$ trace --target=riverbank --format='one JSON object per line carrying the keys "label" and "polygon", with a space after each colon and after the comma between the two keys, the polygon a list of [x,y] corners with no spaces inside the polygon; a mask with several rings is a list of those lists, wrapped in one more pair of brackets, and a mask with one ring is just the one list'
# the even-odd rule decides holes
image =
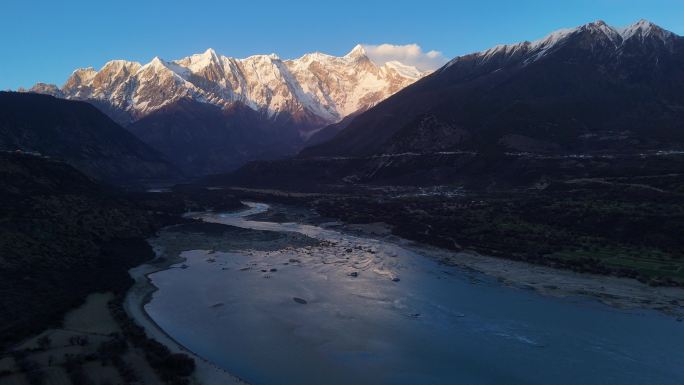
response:
{"label": "riverbank", "polygon": [[[233,368],[239,375],[259,383],[319,384],[322,377],[330,384],[424,383],[445,384],[463,381],[474,384],[501,383],[504,377],[531,383],[594,383],[602,379],[627,384],[659,383],[676,385],[684,378],[681,358],[676,352],[681,348],[681,324],[671,317],[655,311],[619,310],[601,304],[586,293],[569,292],[566,299],[554,299],[561,294],[540,295],[521,282],[543,283],[550,282],[568,283],[565,277],[539,275],[539,271],[515,284],[491,277],[504,274],[464,260],[468,257],[495,264],[498,259],[474,255],[441,255],[442,250],[429,248],[386,235],[383,224],[350,228],[329,222],[314,226],[291,220],[291,213],[301,217],[309,213],[273,210],[281,223],[268,222],[267,205],[254,204],[251,217],[206,213],[196,216],[210,222],[218,240],[239,239],[244,247],[228,253],[209,245],[216,241],[204,239],[204,247],[193,234],[169,237],[165,240],[186,246],[186,268],[163,270],[150,277],[161,289],[146,309],[162,327],[191,350],[225,368]],[[318,240],[318,246],[289,247],[290,242],[283,242],[273,251],[253,250],[265,242],[243,240],[246,235],[256,231],[274,235],[299,233]],[[446,257],[456,258],[465,264],[448,268]],[[521,271],[505,266],[510,276],[520,278]],[[240,232],[231,226],[237,226],[250,232]],[[359,235],[366,230],[376,236]]]}
{"label": "riverbank", "polygon": [[262,220],[279,222],[302,221],[308,224],[321,226],[353,235],[390,242],[412,250],[417,253],[437,260],[445,265],[474,270],[494,278],[505,285],[522,289],[532,289],[543,295],[564,298],[575,296],[582,296],[594,298],[603,303],[620,309],[646,309],[660,311],[684,321],[684,287],[651,286],[636,279],[578,272],[503,258],[483,255],[473,251],[453,251],[403,239],[392,234],[392,226],[381,222],[362,224],[351,224],[336,222],[321,223],[329,219],[318,217],[310,210],[279,204],[273,206],[266,212],[249,218],[256,220]]}
{"label": "riverbank", "polygon": [[584,296],[594,298],[607,305],[622,309],[646,309],[660,311],[673,316],[679,321],[684,321],[684,288],[678,287],[650,286],[635,279],[576,272],[499,258],[480,255],[473,252],[452,252],[427,246],[414,245],[409,247],[419,253],[433,257],[446,265],[474,270],[495,278],[504,285],[522,289],[532,289],[543,295],[562,298],[577,296]]}
{"label": "riverbank", "polygon": [[124,308],[129,317],[133,319],[137,324],[144,328],[147,335],[168,347],[173,352],[189,354],[195,361],[195,371],[193,375],[193,383],[199,385],[243,385],[247,383],[234,376],[187,349],[181,345],[159,327],[146,313],[144,307],[151,300],[153,293],[158,289],[150,282],[149,275],[159,271],[165,270],[178,263],[182,263],[186,259],[179,255],[174,257],[167,254],[158,245],[154,245],[154,240],[149,240],[153,245],[158,258],[151,262],[129,270],[129,274],[135,282],[126,294],[124,302]]}
{"label": "riverbank", "polygon": [[435,259],[445,265],[476,271],[496,279],[504,285],[515,288],[533,290],[543,295],[561,298],[580,296],[593,298],[607,305],[622,309],[641,309],[656,310],[675,317],[679,321],[684,321],[684,287],[651,286],[635,279],[587,273],[582,273],[519,261],[483,255],[472,251],[456,252],[403,239],[391,234],[391,227],[383,223],[361,224],[334,224],[327,227],[352,234],[394,243],[422,255]]}
{"label": "riverbank", "polygon": [[[678,318],[683,317],[684,289],[668,287],[652,287],[631,279],[584,274],[521,262],[480,255],[473,252],[455,252],[408,241],[392,235],[390,227],[382,223],[363,225],[328,222],[307,210],[282,206],[265,211],[262,205],[253,205],[239,215],[251,220],[266,221],[254,227],[254,221],[245,228],[226,226],[234,223],[214,215],[216,223],[198,222],[170,227],[161,232],[158,237],[150,240],[157,256],[155,261],[129,270],[136,283],[127,294],[124,305],[129,316],[145,329],[149,336],[164,344],[173,351],[191,355],[197,364],[193,382],[197,384],[245,384],[240,379],[182,345],[164,331],[144,310],[157,288],[151,282],[149,275],[173,268],[182,268],[188,263],[183,256],[183,250],[205,250],[207,263],[212,264],[214,253],[232,252],[250,250],[247,254],[252,255],[253,250],[276,251],[272,258],[300,247],[305,249],[304,255],[290,257],[305,265],[319,258],[331,260],[334,255],[354,255],[360,253],[375,259],[381,268],[372,272],[398,283],[401,269],[393,271],[390,260],[380,256],[373,245],[349,252],[351,245],[344,242],[321,242],[326,236],[319,237],[316,231],[328,229],[357,237],[360,241],[385,242],[466,272],[473,271],[473,283],[477,283],[479,273],[494,278],[502,285],[515,289],[533,290],[544,296],[564,298],[593,298],[612,307],[623,309],[646,309],[659,311]],[[285,225],[280,232],[269,223],[270,218]],[[301,222],[319,225],[303,229],[293,222]],[[206,215],[198,214],[197,219]]]}
{"label": "riverbank", "polygon": [[152,261],[129,270],[129,274],[135,282],[127,293],[124,302],[124,309],[133,320],[145,329],[148,336],[167,346],[173,352],[181,352],[189,355],[195,360],[196,368],[194,375],[196,384],[209,385],[220,385],[247,384],[243,380],[203,358],[183,346],[166,333],[145,311],[145,306],[151,299],[157,288],[150,282],[149,275],[171,268],[175,265],[184,263],[185,259],[182,253],[187,250],[207,250],[211,252],[232,251],[251,248],[267,251],[291,247],[316,245],[316,241],[301,235],[244,229],[209,223],[191,222],[165,228],[154,238],[148,240],[158,258]]}
{"label": "riverbank", "polygon": [[[653,286],[684,286],[684,238],[681,231],[684,226],[684,194],[674,181],[663,181],[655,187],[671,182],[668,192],[655,193],[653,188],[635,188],[632,184],[575,181],[566,183],[558,183],[538,189],[490,192],[466,191],[457,188],[429,193],[398,193],[390,188],[362,190],[349,196],[328,196],[315,199],[286,202],[280,196],[274,196],[273,200],[304,205],[316,210],[320,215],[349,224],[388,223],[394,235],[417,242],[454,251],[472,250],[484,255],[585,273],[632,278]],[[247,194],[240,190],[235,194]]]}

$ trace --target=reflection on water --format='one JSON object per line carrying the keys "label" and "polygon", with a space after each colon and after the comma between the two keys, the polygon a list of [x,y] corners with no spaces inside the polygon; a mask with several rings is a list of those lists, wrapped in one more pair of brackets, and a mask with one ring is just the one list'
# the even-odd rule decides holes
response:
{"label": "reflection on water", "polygon": [[299,232],[325,242],[320,246],[292,247],[272,252],[249,250],[228,253],[199,250],[185,252],[187,269],[169,269],[150,276],[159,289],[146,309],[154,320],[173,337],[193,351],[254,384],[663,384],[684,384],[684,326],[673,319],[654,312],[619,311],[585,299],[565,300],[543,297],[532,292],[504,287],[482,275],[450,268],[390,243],[345,235],[315,226],[248,221],[242,217],[265,211],[268,205],[252,204],[249,210],[236,214],[201,214],[204,220],[253,229]]}

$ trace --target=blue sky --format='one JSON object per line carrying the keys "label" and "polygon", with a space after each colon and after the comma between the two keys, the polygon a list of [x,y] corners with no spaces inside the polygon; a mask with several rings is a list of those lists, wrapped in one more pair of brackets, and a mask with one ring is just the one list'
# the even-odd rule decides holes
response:
{"label": "blue sky", "polygon": [[47,1],[29,0],[2,0],[0,9],[0,89],[15,89],[21,86],[28,87],[39,81],[62,84],[75,68],[91,66],[98,68],[110,59],[125,59],[146,62],[156,56],[171,60],[213,48],[220,54],[238,57],[274,52],[283,58],[293,58],[312,51],[341,55],[352,49],[355,44],[418,44],[425,52],[436,49],[448,58],[487,48],[495,44],[537,39],[556,29],[575,26],[599,19],[616,26],[622,26],[643,18],[684,36],[684,0],[619,1],[611,0],[546,1],[536,0],[515,1],[503,0],[459,1],[400,0],[390,1],[357,0],[335,1],[206,1],[82,0]]}

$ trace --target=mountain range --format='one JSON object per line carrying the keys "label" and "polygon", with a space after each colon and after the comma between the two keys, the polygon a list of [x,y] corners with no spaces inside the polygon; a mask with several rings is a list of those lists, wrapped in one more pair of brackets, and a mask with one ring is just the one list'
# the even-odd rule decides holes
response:
{"label": "mountain range", "polygon": [[30,90],[69,99],[84,100],[105,106],[117,121],[126,125],[181,99],[190,99],[223,107],[237,103],[241,103],[272,118],[280,114],[288,114],[307,124],[333,123],[354,112],[375,104],[426,74],[413,67],[394,60],[379,66],[372,62],[360,44],[345,56],[337,57],[316,52],[291,60],[282,60],[276,55],[256,55],[241,59],[218,55],[213,49],[174,61],[166,61],[156,57],[147,64],[122,60],[114,60],[107,63],[98,71],[92,68],[77,68],[61,88],[50,84],[38,83]]}
{"label": "mountain range", "polygon": [[[404,155],[437,155],[450,158],[485,154],[498,159],[496,154],[534,154],[556,156],[582,156],[596,154],[631,154],[681,150],[684,144],[684,39],[644,19],[620,29],[600,21],[557,31],[537,41],[495,46],[484,51],[457,57],[431,75],[393,61],[379,66],[370,60],[360,45],[341,58],[314,52],[293,60],[282,60],[274,55],[259,55],[240,60],[217,55],[213,50],[170,62],[156,58],[146,65],[123,61],[110,61],[100,70],[77,69],[62,88],[39,83],[32,91],[91,102],[190,176],[217,174],[232,170],[250,161],[272,160],[299,153],[297,162],[357,158],[349,176],[346,171],[337,179],[362,180],[393,163],[393,167],[422,168],[395,160]],[[268,174],[264,165],[250,165],[237,174],[244,175],[246,169]],[[425,169],[445,168],[433,159]],[[278,177],[290,168],[278,165]],[[369,158],[364,167],[358,167],[361,158]],[[391,156],[394,161],[385,163],[384,156]]]}
{"label": "mountain range", "polygon": [[[212,50],[170,62],[157,58],[146,64],[120,60],[108,62],[100,69],[77,69],[62,87],[39,83],[28,92],[0,92],[0,347],[4,352],[0,383],[49,383],[55,377],[66,383],[134,383],[142,377],[148,383],[187,384],[202,381],[202,366],[193,377],[175,375],[173,370],[196,362],[151,336],[125,312],[126,293],[135,290],[129,271],[145,262],[171,267],[177,250],[194,250],[269,253],[279,248],[271,233],[190,219],[189,213],[225,213],[248,208],[242,202],[272,202],[268,209],[247,219],[269,223],[308,223],[338,231],[351,241],[336,247],[340,260],[370,256],[382,264],[389,248],[377,248],[375,238],[426,250],[437,259],[415,261],[448,281],[452,271],[484,267],[497,275],[510,269],[542,272],[539,286],[525,274],[521,283],[498,277],[515,286],[538,287],[542,293],[582,295],[581,308],[596,299],[663,312],[663,316],[683,321],[684,304],[671,288],[647,288],[634,281],[585,277],[577,273],[601,274],[638,280],[650,286],[684,286],[684,38],[644,20],[620,29],[599,21],[558,31],[536,41],[503,45],[455,58],[431,74],[397,62],[375,64],[359,45],[342,58],[316,53],[288,61],[269,54],[240,59],[221,56]],[[275,282],[303,264],[292,258],[282,268],[241,273]],[[374,273],[350,265],[331,278],[365,285]],[[303,299],[278,293],[296,311],[319,310],[315,294]],[[667,366],[645,365],[666,379],[680,368],[667,349],[661,351]],[[307,258],[311,248],[286,233],[282,246]],[[385,285],[414,285],[410,274],[386,276],[376,271]],[[538,350],[527,342],[503,341],[508,352]],[[418,326],[431,322],[430,316],[403,309]],[[405,378],[436,378],[426,371],[398,373]],[[509,381],[527,368],[494,375]],[[600,344],[620,347],[620,343],[597,334]],[[413,264],[413,253],[407,251],[400,264]],[[199,305],[223,312],[213,300]],[[81,306],[61,325],[66,311]],[[468,360],[464,362],[477,370],[479,362]],[[574,273],[550,273],[565,268]]]}
{"label": "mountain range", "polygon": [[[395,60],[379,65],[371,61],[360,44],[345,56],[337,57],[320,53],[311,53],[294,60],[283,60],[275,55],[257,55],[239,59],[219,55],[213,50],[172,61],[166,61],[156,57],[147,64],[121,60],[109,61],[99,71],[92,68],[77,69],[61,88],[49,84],[37,83],[30,91],[68,99],[90,102],[123,126],[131,126],[131,131],[190,174],[200,174],[226,170],[253,159],[276,157],[293,153],[300,148],[308,137],[326,125],[337,122],[350,114],[370,107],[427,74]],[[227,152],[218,157],[211,156],[222,148]],[[194,126],[197,119],[205,122],[199,127]],[[166,128],[169,121],[175,122],[173,129]],[[271,138],[272,143],[262,142],[264,136]],[[199,137],[197,131],[206,131],[207,135]],[[188,149],[181,154],[177,152],[179,148]],[[206,105],[219,107],[220,111]]]}
{"label": "mountain range", "polygon": [[520,170],[536,171],[539,178],[549,169],[528,164],[517,169],[512,158],[557,158],[576,159],[581,157],[655,154],[682,150],[684,145],[684,39],[644,19],[624,28],[614,28],[601,21],[555,32],[538,41],[496,46],[484,51],[455,58],[440,69],[409,86],[347,122],[341,132],[328,141],[303,149],[296,160],[254,163],[246,166],[227,179],[233,182],[265,183],[269,180],[299,179],[301,175],[323,175],[313,170],[322,169],[328,181],[376,181],[383,176],[395,181],[403,175],[405,183],[415,183],[427,174],[431,183],[457,183],[461,177],[485,180],[487,175],[513,170],[508,176],[521,176]]}
{"label": "mountain range", "polygon": [[480,151],[493,146],[512,152],[582,153],[600,151],[658,150],[684,143],[684,39],[645,20],[623,28],[614,28],[601,21],[555,32],[538,41],[496,46],[484,51],[456,58],[430,76],[418,82],[354,119],[345,130],[331,141],[303,151],[301,156],[342,156],[390,153],[470,150]]}

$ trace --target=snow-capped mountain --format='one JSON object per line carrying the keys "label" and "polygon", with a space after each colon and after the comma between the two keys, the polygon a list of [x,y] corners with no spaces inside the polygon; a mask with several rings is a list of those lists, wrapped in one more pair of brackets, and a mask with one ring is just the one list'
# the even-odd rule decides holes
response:
{"label": "snow-capped mountain", "polygon": [[307,54],[297,59],[283,60],[275,55],[257,55],[242,59],[223,56],[210,49],[203,53],[172,61],[166,61],[156,57],[148,64],[119,60],[107,62],[99,71],[92,68],[77,69],[62,87],[40,83],[33,87],[32,91],[65,98],[91,101],[121,123],[128,124],[181,99],[190,99],[223,107],[239,102],[272,118],[286,112],[295,120],[310,123],[302,126],[313,128],[338,121],[357,110],[368,108],[427,74],[397,61],[377,65],[368,58],[362,46],[358,45],[345,56],[337,57],[320,53]]}
{"label": "snow-capped mountain", "polygon": [[608,51],[623,51],[626,46],[632,44],[653,44],[658,45],[667,50],[672,51],[674,42],[679,37],[671,32],[663,29],[652,22],[642,19],[635,23],[622,28],[618,28],[607,25],[604,21],[600,20],[573,28],[563,29],[553,32],[541,39],[532,42],[528,41],[512,44],[498,45],[483,51],[460,57],[456,57],[444,66],[442,71],[457,63],[465,61],[474,61],[480,64],[493,60],[498,60],[503,63],[507,61],[521,61],[526,65],[538,60],[559,49],[569,42],[573,36],[585,36],[585,46],[593,51],[603,50]]}
{"label": "snow-capped mountain", "polygon": [[455,58],[434,73],[356,117],[333,140],[302,150],[301,156],[330,157],[415,152],[425,153],[459,151],[490,152],[494,150],[533,153],[571,153],[652,151],[680,149],[684,144],[684,39],[644,19],[623,28],[616,28],[599,21],[554,32],[537,41],[495,46],[489,49]]}
{"label": "snow-capped mountain", "polygon": [[436,185],[462,185],[499,191],[507,186],[535,186],[554,184],[559,180],[601,180],[623,175],[670,175],[681,170],[680,158],[670,158],[684,149],[684,38],[642,19],[624,28],[614,28],[600,21],[551,33],[538,41],[504,45],[455,58],[446,65],[368,110],[336,124],[345,126],[335,136],[302,150],[295,158],[266,162],[252,162],[231,173],[208,178],[211,185],[240,185],[262,188],[338,185],[344,183]]}

